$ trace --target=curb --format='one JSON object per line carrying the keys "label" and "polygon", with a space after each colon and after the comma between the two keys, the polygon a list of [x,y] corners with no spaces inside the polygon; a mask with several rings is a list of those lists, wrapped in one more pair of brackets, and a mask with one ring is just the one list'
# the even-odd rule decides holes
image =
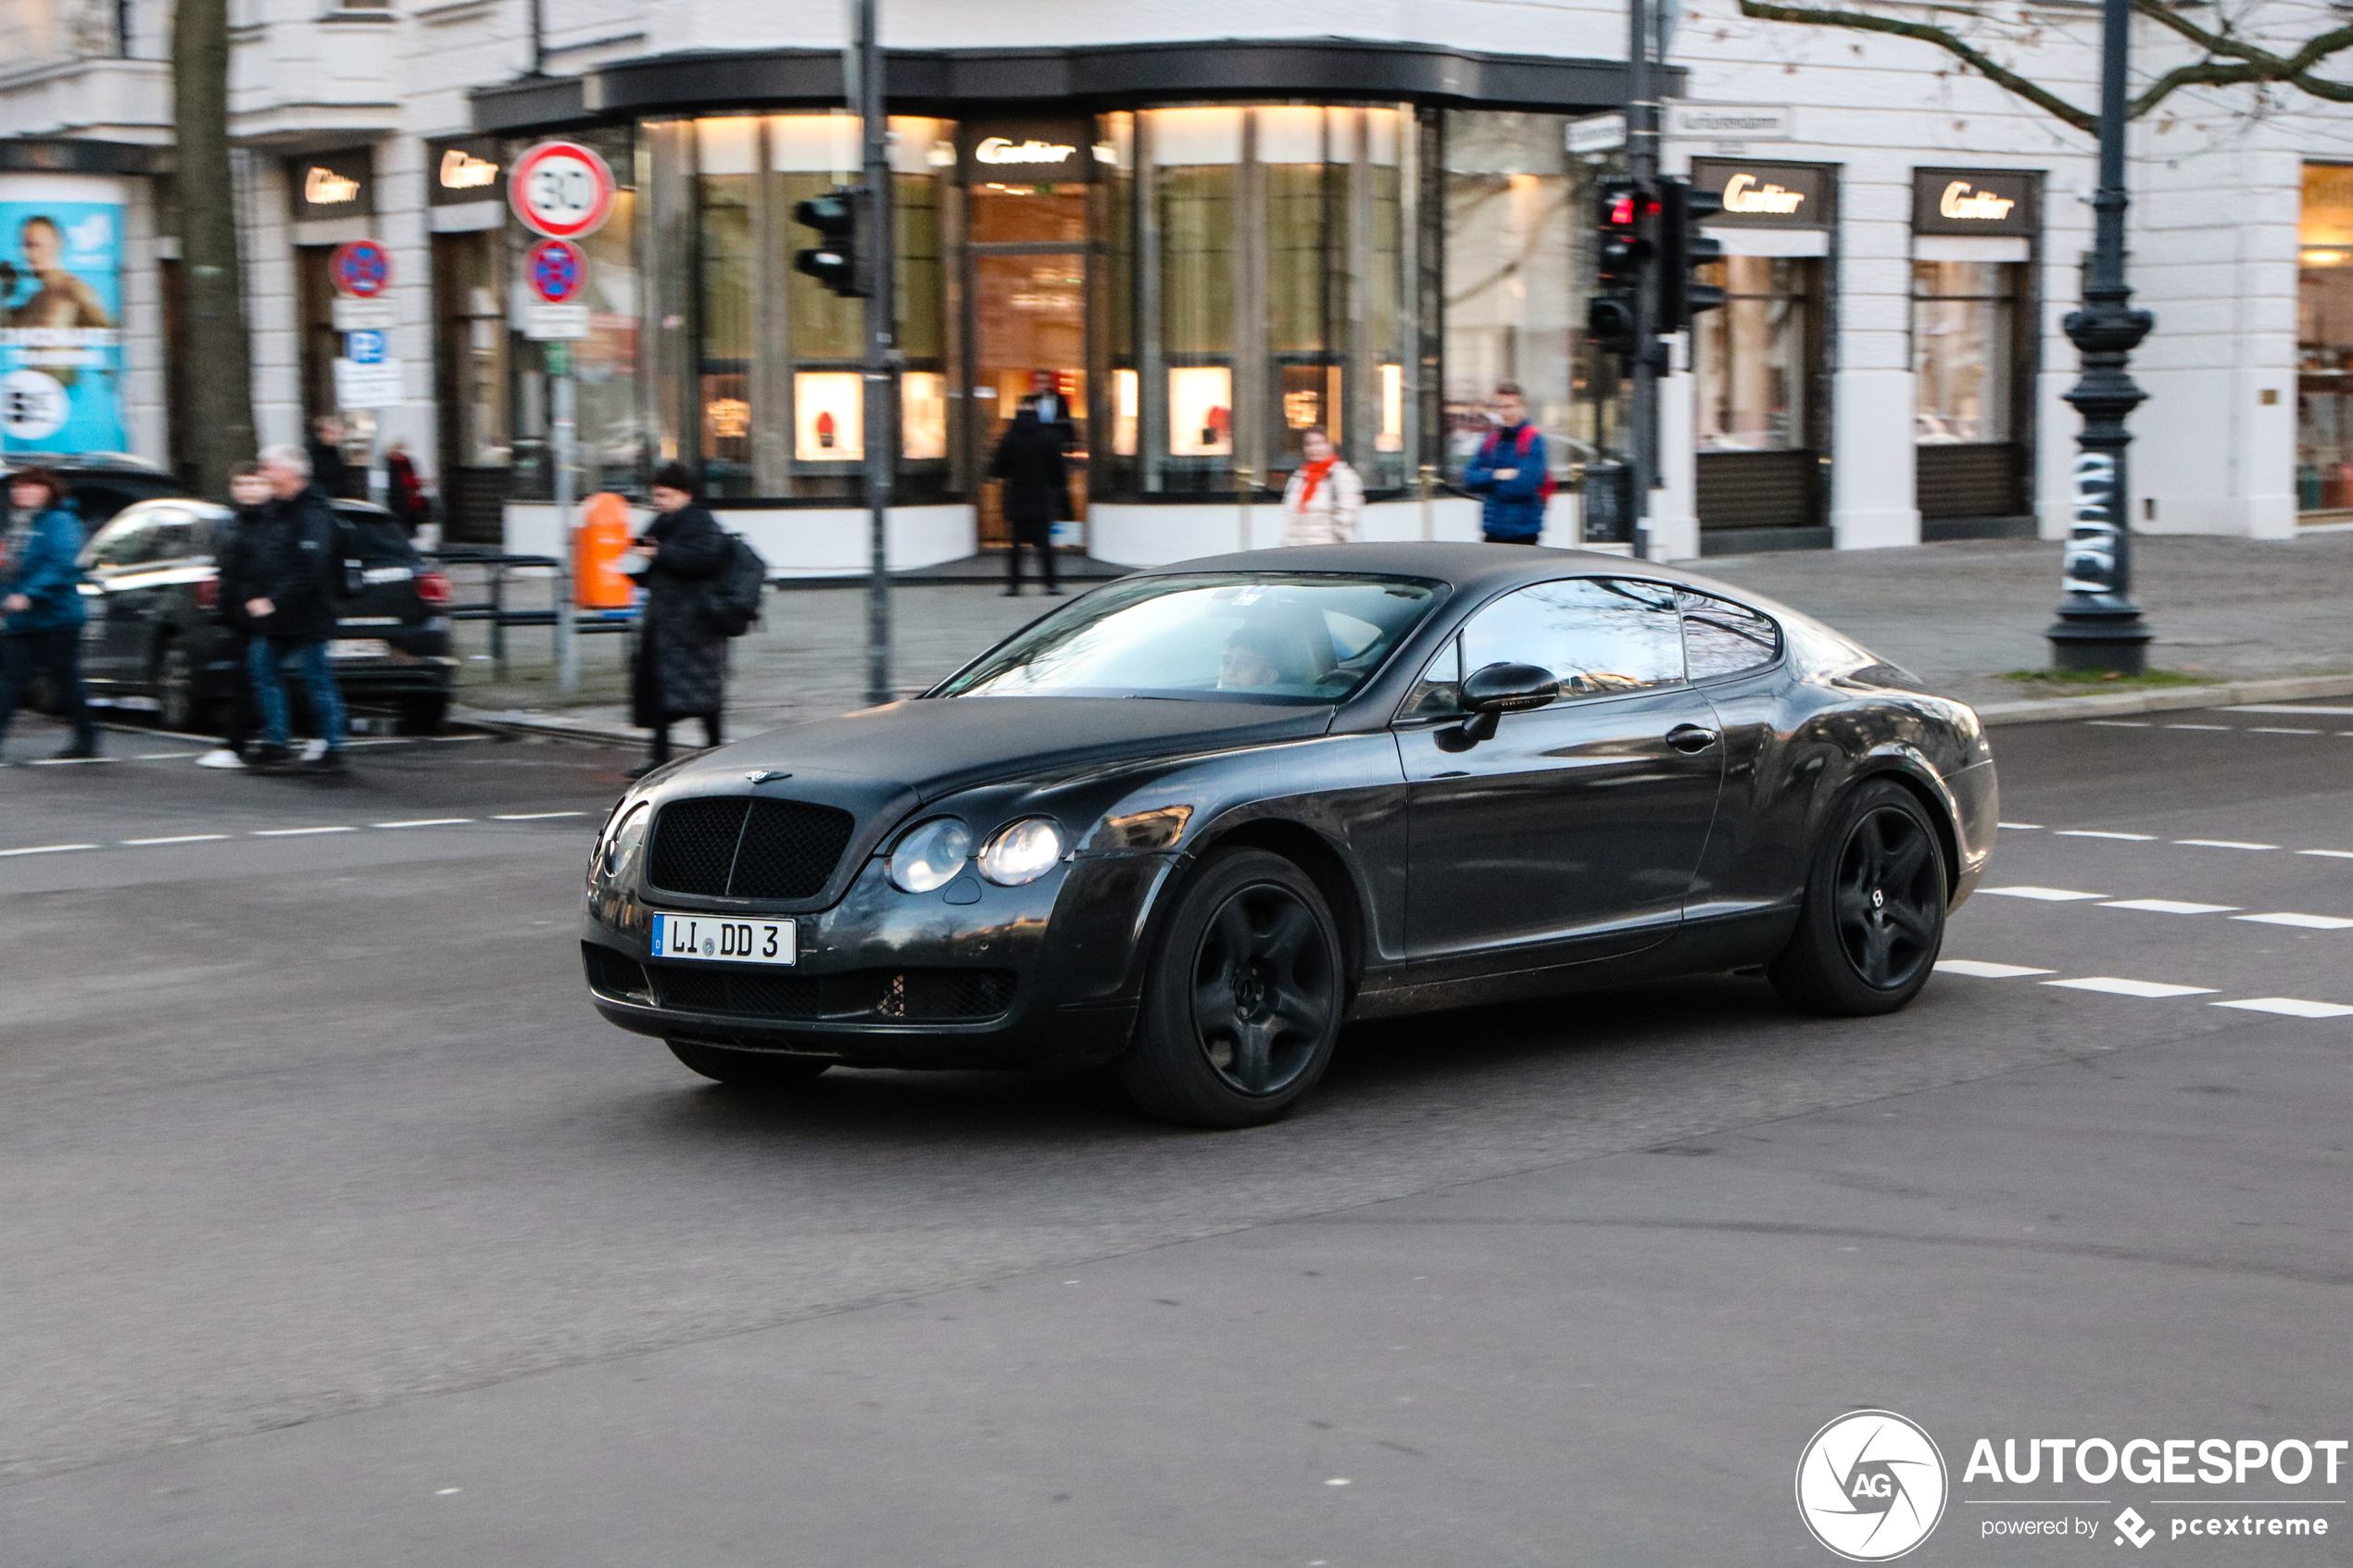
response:
{"label": "curb", "polygon": [[492,733],[548,737],[607,744],[640,745],[646,738],[642,731],[622,725],[584,719],[573,719],[519,710],[499,711],[483,710],[453,704],[448,711],[449,722]]}
{"label": "curb", "polygon": [[2225,704],[2353,696],[2353,675],[2332,675],[2251,680],[2208,686],[2172,687],[1977,706],[1979,719],[1988,725],[2105,717],[2219,706]]}

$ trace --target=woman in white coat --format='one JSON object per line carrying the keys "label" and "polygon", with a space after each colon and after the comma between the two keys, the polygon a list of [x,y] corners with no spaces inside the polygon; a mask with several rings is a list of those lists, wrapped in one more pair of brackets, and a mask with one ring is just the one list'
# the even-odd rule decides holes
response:
{"label": "woman in white coat", "polygon": [[1338,458],[1325,431],[1310,428],[1302,436],[1303,463],[1290,478],[1283,498],[1284,533],[1281,543],[1287,546],[1353,542],[1357,536],[1365,500],[1362,482],[1351,466]]}

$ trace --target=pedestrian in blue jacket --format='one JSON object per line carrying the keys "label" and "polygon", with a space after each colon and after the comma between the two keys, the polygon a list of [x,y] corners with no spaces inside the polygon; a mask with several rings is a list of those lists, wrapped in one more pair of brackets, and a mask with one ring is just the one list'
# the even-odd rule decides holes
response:
{"label": "pedestrian in blue jacket", "polygon": [[1486,542],[1536,546],[1543,529],[1547,504],[1554,488],[1543,435],[1528,420],[1524,395],[1516,383],[1504,382],[1495,388],[1494,413],[1499,427],[1489,434],[1465,472],[1463,489],[1484,497],[1481,530]]}
{"label": "pedestrian in blue jacket", "polygon": [[0,531],[0,745],[29,682],[39,669],[49,672],[73,729],[73,738],[58,759],[86,759],[99,756],[95,727],[89,712],[80,673],[80,646],[86,612],[80,591],[82,573],[78,558],[83,541],[80,520],[65,507],[67,486],[54,470],[33,466],[9,475],[6,528]]}

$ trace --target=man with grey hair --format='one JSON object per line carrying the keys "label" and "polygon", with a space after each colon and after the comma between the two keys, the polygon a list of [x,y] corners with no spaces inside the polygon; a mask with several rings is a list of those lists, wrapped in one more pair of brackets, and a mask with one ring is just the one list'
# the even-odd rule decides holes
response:
{"label": "man with grey hair", "polygon": [[263,448],[259,463],[272,495],[262,508],[252,557],[252,595],[244,605],[253,629],[247,666],[265,735],[254,763],[262,769],[283,768],[293,760],[289,709],[282,673],[288,664],[296,666],[317,720],[323,750],[308,766],[315,771],[334,772],[345,767],[346,712],[329,656],[329,644],[335,629],[343,568],[335,519],[325,496],[312,484],[310,458],[300,447],[280,445]]}

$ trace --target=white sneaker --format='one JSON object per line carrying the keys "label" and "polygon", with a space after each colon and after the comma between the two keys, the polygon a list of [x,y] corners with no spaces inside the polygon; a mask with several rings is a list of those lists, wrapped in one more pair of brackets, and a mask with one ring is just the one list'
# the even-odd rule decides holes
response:
{"label": "white sneaker", "polygon": [[216,748],[196,759],[196,766],[214,769],[242,769],[246,765],[236,752],[224,748]]}
{"label": "white sneaker", "polygon": [[308,764],[317,762],[326,752],[326,743],[321,738],[312,738],[305,743],[301,755],[302,763]]}

